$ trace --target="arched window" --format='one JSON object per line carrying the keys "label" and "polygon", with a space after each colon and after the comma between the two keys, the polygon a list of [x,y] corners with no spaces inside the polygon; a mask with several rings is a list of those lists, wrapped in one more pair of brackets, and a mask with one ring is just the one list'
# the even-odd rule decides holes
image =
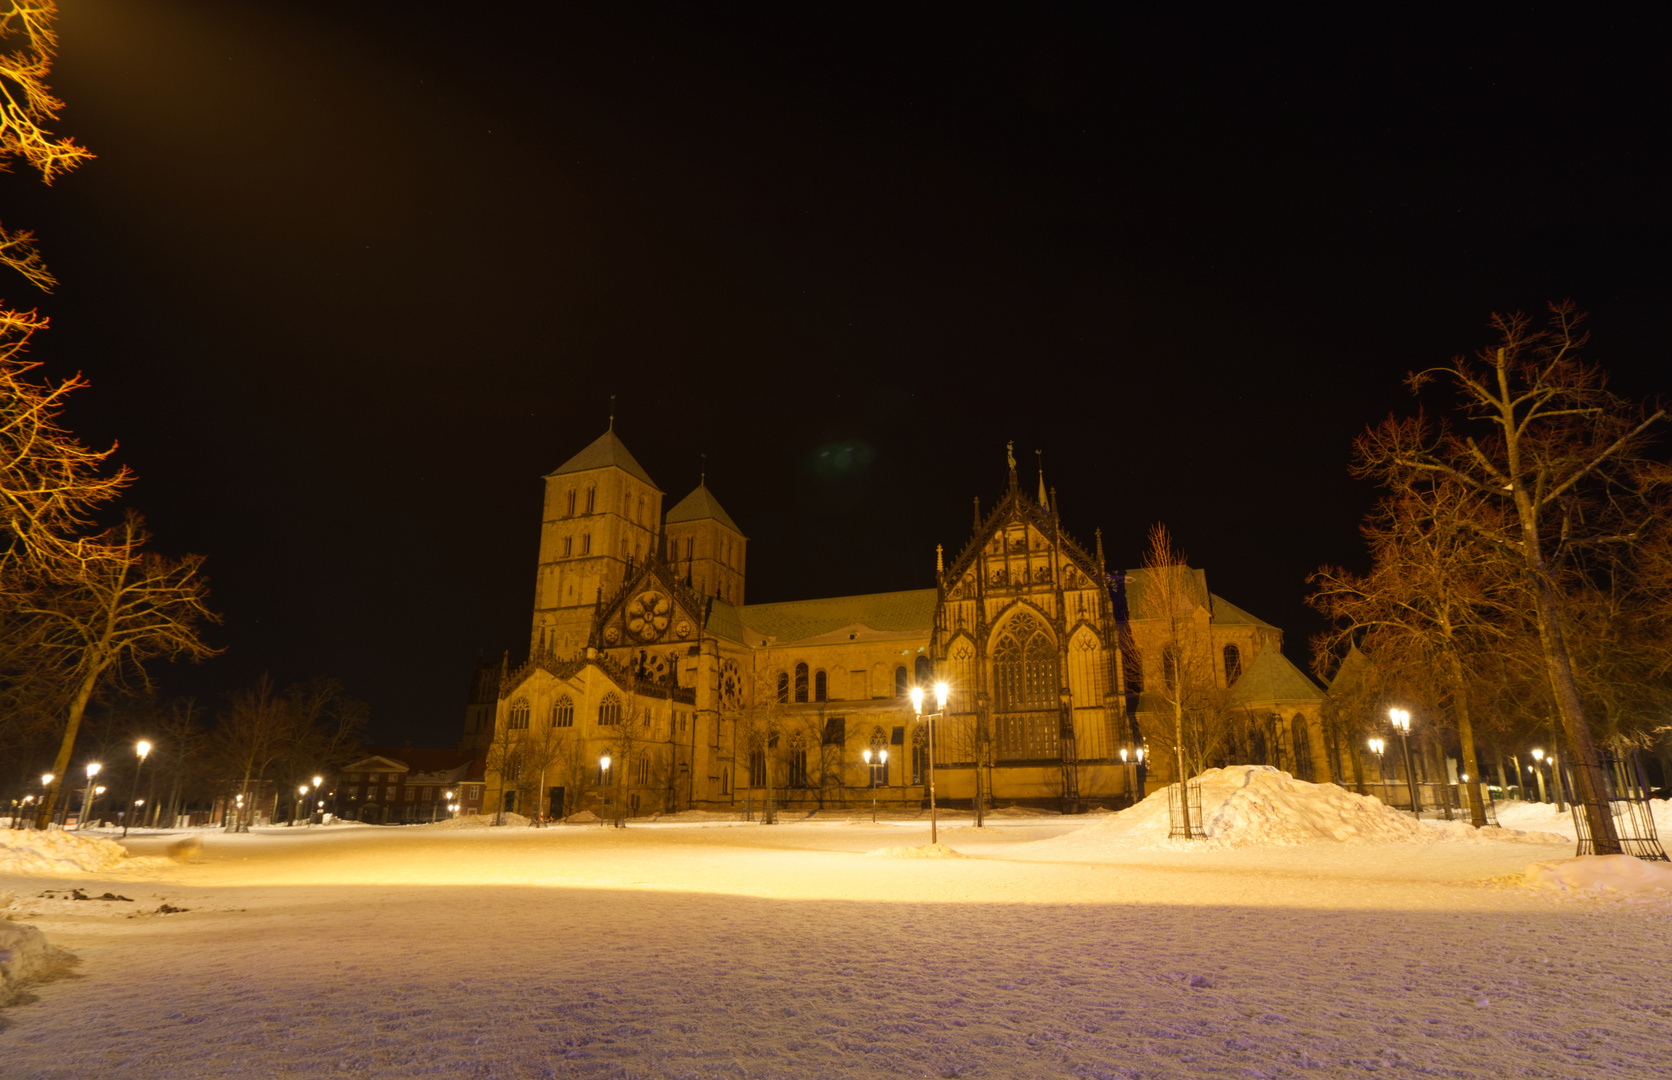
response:
{"label": "arched window", "polygon": [[1235,682],[1242,672],[1242,666],[1239,648],[1234,644],[1228,644],[1224,646],[1223,653],[1224,666],[1227,686]]}
{"label": "arched window", "polygon": [[612,692],[605,697],[599,706],[598,723],[602,726],[612,726],[620,724],[622,717],[622,707],[620,699]]}
{"label": "arched window", "polygon": [[796,732],[789,740],[786,758],[788,787],[808,787],[807,751],[804,735]]}
{"label": "arched window", "polygon": [[723,768],[721,776],[721,795],[728,795],[731,793],[729,772],[729,768]]}
{"label": "arched window", "polygon": [[814,676],[814,700],[817,702],[825,702],[827,699],[827,676],[825,671],[819,669]]}
{"label": "arched window", "polygon": [[914,675],[916,684],[927,689],[933,684],[933,665],[928,655],[920,655],[916,657]]}
{"label": "arched window", "polygon": [[1293,774],[1296,778],[1311,781],[1313,777],[1312,749],[1309,736],[1309,730],[1304,716],[1298,713],[1293,716],[1291,723],[1292,752],[1294,761],[1294,769]]}
{"label": "arched window", "polygon": [[568,489],[566,497],[566,507],[565,516],[574,516],[576,508],[576,491],[573,489]]}
{"label": "arched window", "polygon": [[526,699],[518,699],[511,707],[508,720],[508,727],[512,730],[525,730],[529,727],[530,707]]}
{"label": "arched window", "polygon": [[572,700],[565,695],[558,698],[551,708],[551,726],[556,727],[567,728],[573,726],[574,712],[574,706]]}
{"label": "arched window", "polygon": [[999,639],[994,652],[995,706],[1000,711],[1027,711],[1048,708],[1057,705],[1056,649],[1043,625],[1030,614],[1024,613],[1013,619]]}
{"label": "arched window", "polygon": [[590,554],[591,544],[591,533],[587,533],[582,535],[582,555]]}
{"label": "arched window", "polygon": [[788,703],[789,699],[789,676],[787,672],[780,672],[778,675],[777,686],[777,701],[780,703]]}
{"label": "arched window", "polygon": [[882,760],[881,754],[889,749],[887,734],[879,727],[875,727],[869,742],[869,747],[871,751],[876,786],[885,787],[889,785],[889,761]]}
{"label": "arched window", "polygon": [[907,695],[908,689],[909,676],[907,668],[903,666],[898,666],[895,671],[895,687],[894,692],[896,697],[903,697]]}
{"label": "arched window", "polygon": [[596,487],[590,486],[586,489],[585,498],[585,513],[590,515],[594,512],[595,506]]}
{"label": "arched window", "polygon": [[809,669],[807,664],[803,662],[798,662],[795,667],[795,702],[800,703],[806,703],[809,698]]}
{"label": "arched window", "polygon": [[755,788],[766,787],[767,779],[766,754],[764,745],[757,745],[752,751],[750,757],[750,787]]}

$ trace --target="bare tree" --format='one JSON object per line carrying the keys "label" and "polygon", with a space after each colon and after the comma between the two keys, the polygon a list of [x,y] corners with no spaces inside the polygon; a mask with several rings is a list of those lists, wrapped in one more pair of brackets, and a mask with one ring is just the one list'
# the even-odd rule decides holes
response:
{"label": "bare tree", "polygon": [[1482,541],[1516,560],[1530,596],[1546,672],[1567,745],[1568,761],[1598,854],[1622,852],[1605,798],[1605,779],[1574,670],[1563,576],[1574,569],[1583,552],[1634,543],[1665,513],[1656,496],[1666,470],[1646,456],[1652,427],[1667,417],[1664,409],[1637,409],[1607,390],[1601,370],[1579,359],[1586,337],[1579,329],[1581,317],[1570,304],[1552,305],[1549,323],[1539,330],[1524,315],[1492,316],[1499,343],[1476,355],[1410,374],[1408,382],[1414,392],[1436,378],[1452,389],[1463,430],[1433,432],[1421,420],[1375,428],[1363,442],[1364,472],[1389,478],[1408,471],[1443,477],[1479,497],[1464,522]]}
{"label": "bare tree", "polygon": [[543,723],[536,721],[523,740],[521,759],[524,771],[524,786],[519,797],[522,804],[536,810],[531,816],[538,827],[545,827],[547,817],[548,773],[555,774],[561,770],[572,741],[573,728],[556,727],[548,711]]}
{"label": "bare tree", "polygon": [[509,780],[512,784],[520,783],[526,729],[513,728],[508,716],[506,721],[497,725],[487,747],[485,766],[486,771],[495,777],[494,826],[502,826],[504,822],[504,794]]}

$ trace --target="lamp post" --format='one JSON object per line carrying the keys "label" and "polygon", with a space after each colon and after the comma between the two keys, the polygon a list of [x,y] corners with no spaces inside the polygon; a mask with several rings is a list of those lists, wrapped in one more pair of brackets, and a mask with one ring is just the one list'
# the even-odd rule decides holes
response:
{"label": "lamp post", "polygon": [[312,777],[312,793],[309,801],[314,804],[315,809],[310,811],[308,825],[311,829],[316,812],[322,819],[323,813],[323,800],[318,799],[318,790],[322,783],[324,777],[316,775]]}
{"label": "lamp post", "polygon": [[933,689],[936,700],[936,712],[925,717],[922,711],[924,692],[923,688],[919,686],[912,687],[910,694],[914,709],[920,722],[928,719],[929,784],[928,789],[931,810],[931,844],[938,843],[938,828],[935,783],[935,774],[934,721],[942,715],[949,692],[949,686],[945,681],[935,682]]}
{"label": "lamp post", "polygon": [[147,740],[139,740],[136,745],[138,760],[136,767],[127,810],[123,817],[123,838],[127,836],[136,804],[137,790],[140,774],[145,760],[152,747]]}
{"label": "lamp post", "polygon": [[1405,709],[1393,708],[1390,712],[1390,718],[1396,731],[1400,734],[1407,777],[1407,784],[1411,799],[1413,815],[1420,819],[1420,803],[1408,743],[1408,737],[1411,725],[1410,713]]}
{"label": "lamp post", "polygon": [[[610,756],[606,754],[600,757],[600,781],[607,794],[612,778],[609,772],[611,761]],[[610,807],[613,814],[613,799],[605,799],[606,805]],[[601,828],[607,819],[601,818]]]}
{"label": "lamp post", "polygon": [[1541,766],[1544,758],[1544,751],[1540,748],[1535,748],[1531,751],[1535,762],[1531,769],[1535,773],[1541,803],[1548,802],[1546,786]]}
{"label": "lamp post", "polygon": [[1368,747],[1378,757],[1378,780],[1384,791],[1383,799],[1384,803],[1390,802],[1387,790],[1384,759],[1385,747],[1385,741],[1379,738],[1369,738]]}
{"label": "lamp post", "polygon": [[84,807],[81,819],[78,823],[78,831],[85,828],[87,819],[90,813],[94,791],[93,778],[100,772],[101,764],[92,761],[86,767],[87,786],[84,801]]}
{"label": "lamp post", "polygon": [[873,824],[877,822],[876,809],[876,792],[879,768],[886,765],[888,754],[886,749],[876,750],[876,760],[873,762],[873,751],[868,748],[861,753],[870,770],[871,786],[873,795],[872,802],[872,818]]}

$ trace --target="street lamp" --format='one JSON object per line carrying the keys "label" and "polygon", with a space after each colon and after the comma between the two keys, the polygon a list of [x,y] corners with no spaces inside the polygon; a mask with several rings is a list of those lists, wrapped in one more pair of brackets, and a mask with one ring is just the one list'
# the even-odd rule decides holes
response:
{"label": "street lamp", "polygon": [[879,767],[886,765],[888,754],[887,749],[879,749],[876,753],[877,760],[873,762],[873,751],[867,747],[862,753],[863,758],[870,768],[873,797],[872,802],[872,821],[876,824],[876,792]]}
{"label": "street lamp", "polygon": [[100,772],[101,764],[94,762],[89,762],[86,767],[87,787],[84,802],[84,807],[81,819],[78,823],[78,831],[85,828],[87,819],[90,813],[94,791],[93,778]]}
{"label": "street lamp", "polygon": [[[315,775],[312,779],[312,799],[317,805],[319,814],[322,819],[323,809],[323,800],[318,800],[318,791],[323,779],[320,775]],[[308,824],[310,828],[313,823],[314,814],[310,813]]]}
{"label": "street lamp", "polygon": [[1369,749],[1378,757],[1378,777],[1380,785],[1385,789],[1383,799],[1386,804],[1391,801],[1387,793],[1384,758],[1385,748],[1385,740],[1378,738],[1369,738],[1368,743]]}
{"label": "street lamp", "polygon": [[1544,757],[1544,751],[1540,748],[1534,748],[1531,752],[1536,763],[1530,768],[1535,774],[1540,797],[1540,803],[1548,802],[1545,780],[1541,767]]}
{"label": "street lamp", "polygon": [[935,751],[934,746],[934,721],[943,714],[950,688],[945,681],[935,682],[933,689],[936,700],[936,712],[925,717],[922,711],[924,692],[923,688],[919,686],[912,687],[910,695],[914,710],[920,722],[928,719],[929,781],[928,785],[931,810],[931,844],[938,843],[938,830],[934,770]]}
{"label": "street lamp", "polygon": [[123,818],[123,837],[126,839],[136,804],[137,788],[141,769],[146,758],[152,747],[148,741],[140,740],[136,745],[138,760],[131,789],[128,809]]}
{"label": "street lamp", "polygon": [[[609,772],[611,761],[610,756],[606,754],[600,757],[600,778],[601,786],[608,788],[612,779]],[[611,807],[613,813],[613,799],[605,799],[606,805]],[[605,819],[601,819],[601,828],[604,823]]]}
{"label": "street lamp", "polygon": [[1396,731],[1400,734],[1405,762],[1408,788],[1412,802],[1413,815],[1420,819],[1420,803],[1408,743],[1411,721],[1410,713],[1405,709],[1393,708],[1390,712],[1390,718]]}

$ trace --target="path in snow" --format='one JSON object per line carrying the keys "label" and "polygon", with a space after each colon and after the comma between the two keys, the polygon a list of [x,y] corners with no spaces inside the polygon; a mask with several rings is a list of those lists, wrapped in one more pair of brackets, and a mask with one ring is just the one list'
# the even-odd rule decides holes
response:
{"label": "path in snow", "polygon": [[[263,1076],[723,1077],[1095,1077],[1308,1076],[1643,1077],[1662,1075],[1672,1056],[1672,1011],[1665,1003],[1666,907],[1574,900],[1513,885],[1527,862],[1570,855],[1565,845],[1373,843],[1110,855],[1046,842],[1085,827],[1075,819],[1014,819],[993,830],[951,825],[941,839],[971,859],[875,859],[865,852],[927,841],[927,831],[864,823],[525,829],[315,829],[207,836],[202,864],[149,869],[108,883],[132,905],[39,898],[54,879],[9,877],[13,911],[80,956],[79,978],[39,985],[37,1002],[5,1011],[0,1053],[6,1078]],[[106,879],[81,874],[72,881],[91,893]],[[165,901],[188,912],[148,916]],[[130,846],[161,851],[167,837]]]}

